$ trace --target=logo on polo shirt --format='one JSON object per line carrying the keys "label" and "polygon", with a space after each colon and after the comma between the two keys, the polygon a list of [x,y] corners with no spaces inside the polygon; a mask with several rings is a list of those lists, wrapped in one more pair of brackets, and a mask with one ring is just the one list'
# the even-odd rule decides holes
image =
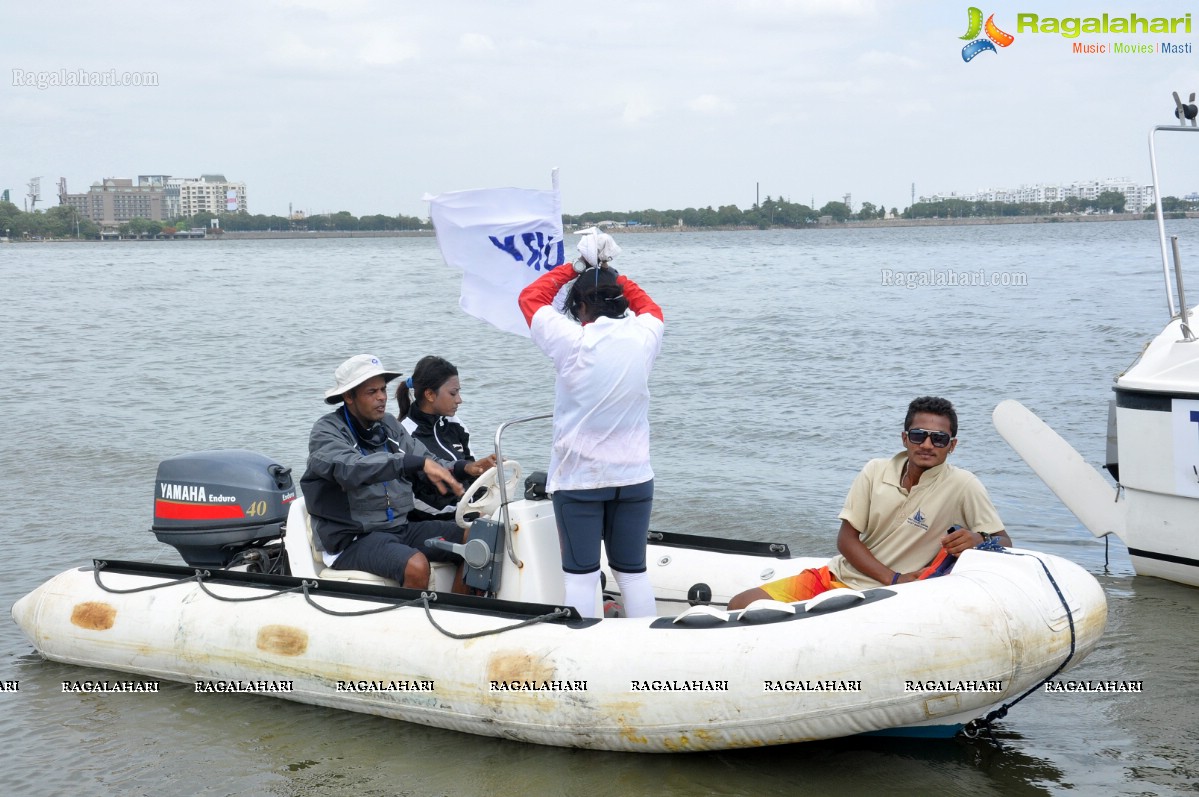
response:
{"label": "logo on polo shirt", "polygon": [[927,531],[929,527],[921,511],[918,509],[912,516],[908,518],[906,522],[923,530]]}

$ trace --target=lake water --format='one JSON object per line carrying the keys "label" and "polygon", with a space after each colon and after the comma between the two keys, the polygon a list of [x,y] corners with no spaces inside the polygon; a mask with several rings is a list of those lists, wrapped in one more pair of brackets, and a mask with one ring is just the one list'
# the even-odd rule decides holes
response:
{"label": "lake water", "polygon": [[[636,756],[521,745],[253,696],[195,694],[186,685],[165,683],[154,695],[62,694],[61,682],[99,673],[42,661],[5,614],[0,620],[0,680],[19,680],[19,691],[0,693],[0,730],[8,743],[0,767],[0,795],[169,795],[626,794],[1184,794],[1199,790],[1199,590],[1133,575],[1125,549],[1087,533],[996,434],[989,417],[998,401],[1014,397],[1036,411],[1094,464],[1102,463],[1110,383],[1166,321],[1155,227],[1149,222],[617,235],[625,254],[616,262],[664,307],[668,331],[651,386],[657,529],[787,541],[802,553],[831,554],[843,495],[865,459],[897,452],[905,406],[917,394],[944,394],[957,404],[962,428],[953,461],[981,476],[1016,543],[1071,558],[1096,575],[1109,595],[1110,621],[1103,643],[1069,678],[1143,680],[1145,693],[1102,696],[1034,694],[998,723],[998,744],[985,741],[914,742],[859,738],[763,750],[682,756]],[[444,266],[432,238],[12,245],[0,247],[4,300],[0,315],[3,533],[11,552],[0,592],[5,607],[52,575],[97,556],[181,562],[149,532],[155,469],[161,459],[191,450],[248,447],[302,471],[310,428],[338,362],[365,350],[405,373],[426,353],[442,354],[461,368],[465,416],[481,449],[504,420],[551,410],[554,380],[549,363],[528,340],[497,331],[457,309],[458,275]],[[545,465],[549,432],[532,428],[505,438],[505,452],[530,469]],[[1199,222],[1178,222],[1185,262],[1194,263]]]}

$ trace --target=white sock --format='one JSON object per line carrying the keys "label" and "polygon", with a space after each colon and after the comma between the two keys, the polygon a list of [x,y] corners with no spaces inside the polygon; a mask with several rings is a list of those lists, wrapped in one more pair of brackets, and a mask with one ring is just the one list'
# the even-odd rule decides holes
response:
{"label": "white sock", "polygon": [[565,603],[575,608],[583,618],[596,618],[600,616],[596,609],[597,591],[600,580],[600,571],[596,570],[590,573],[580,574],[564,572],[565,594]]}
{"label": "white sock", "polygon": [[613,570],[613,574],[620,588],[625,617],[651,617],[656,616],[656,605],[651,583],[647,572],[633,573],[627,573]]}

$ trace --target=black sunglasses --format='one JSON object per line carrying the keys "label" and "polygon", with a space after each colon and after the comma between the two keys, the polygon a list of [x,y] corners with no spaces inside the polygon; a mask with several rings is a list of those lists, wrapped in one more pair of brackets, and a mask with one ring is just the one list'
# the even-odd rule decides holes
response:
{"label": "black sunglasses", "polygon": [[931,438],[932,445],[937,448],[943,448],[947,447],[953,438],[949,433],[942,431],[935,431],[916,428],[906,430],[908,440],[914,445],[921,445],[926,439]]}

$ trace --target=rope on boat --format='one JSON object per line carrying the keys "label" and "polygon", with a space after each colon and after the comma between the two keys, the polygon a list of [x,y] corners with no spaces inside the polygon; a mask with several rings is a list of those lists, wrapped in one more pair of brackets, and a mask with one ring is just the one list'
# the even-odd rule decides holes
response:
{"label": "rope on boat", "polygon": [[419,598],[370,609],[350,612],[340,612],[323,607],[314,602],[308,590],[309,586],[316,587],[317,583],[304,581],[301,586],[306,600],[313,608],[332,616],[343,617],[351,617],[371,615],[417,605],[422,605],[430,623],[437,631],[450,638],[461,640],[481,637],[513,630],[545,621],[570,617],[570,609],[558,608],[551,612],[528,619],[505,627],[464,634],[457,634],[449,631],[438,624],[432,616],[430,603],[437,600],[437,594],[422,591]]}
{"label": "rope on boat", "polygon": [[522,621],[506,627],[464,634],[456,634],[440,626],[433,618],[429,603],[437,599],[436,593],[422,592],[419,598],[365,610],[345,612],[338,611],[321,606],[313,600],[309,590],[318,588],[318,582],[305,580],[295,587],[272,591],[265,594],[248,597],[229,597],[216,594],[205,585],[204,579],[211,578],[211,571],[196,569],[192,575],[171,581],[128,589],[118,589],[105,586],[100,579],[100,571],[107,566],[107,562],[97,561],[93,572],[95,582],[101,590],[114,594],[129,594],[174,586],[194,581],[206,595],[220,601],[229,602],[248,602],[268,599],[291,593],[302,592],[307,603],[322,613],[338,617],[353,617],[370,615],[423,604],[428,620],[435,629],[453,639],[471,639],[513,630],[545,621],[569,618],[571,611],[560,607],[551,612]]}
{"label": "rope on boat", "polygon": [[569,609],[559,607],[548,613],[531,618],[509,626],[464,634],[457,634],[449,631],[438,624],[431,615],[430,600],[436,600],[436,593],[422,592],[419,602],[423,603],[427,618],[434,628],[447,637],[458,640],[472,639],[514,630],[534,624],[551,620],[569,617],[571,613]]}
{"label": "rope on boat", "polygon": [[[219,601],[232,602],[248,602],[269,599],[285,594],[297,592],[304,588],[309,582],[305,581],[299,586],[267,593],[262,595],[240,598],[221,596],[208,589],[201,578],[197,577],[197,582],[201,590],[207,595]],[[196,571],[198,576],[200,571]],[[205,573],[206,576],[211,574]]]}
{"label": "rope on boat", "polygon": [[317,582],[303,581],[301,585],[305,599],[309,605],[321,612],[336,617],[355,617],[376,614],[415,605],[421,602],[420,598],[405,601],[365,610],[346,612],[337,611],[323,607],[315,602],[309,592],[309,587],[317,588]]}
{"label": "rope on boat", "polygon": [[[1038,557],[1032,556],[1041,566],[1054,589],[1066,613],[1070,631],[1070,649],[1068,655],[1050,675],[1011,702],[1004,704],[981,719],[973,719],[962,728],[962,734],[971,739],[977,738],[985,729],[990,736],[992,721],[1005,718],[1009,710],[1025,698],[1042,687],[1063,671],[1076,652],[1076,635],[1075,626],[1071,610],[1059,586],[1044,561]],[[998,551],[1009,555],[1026,556],[1031,555],[1013,552],[999,546]]]}
{"label": "rope on boat", "polygon": [[249,602],[273,598],[281,595],[300,591],[308,582],[303,582],[300,586],[249,597],[228,597],[219,595],[211,591],[204,583],[204,579],[211,578],[211,571],[198,569],[194,571],[193,575],[167,582],[151,584],[146,586],[128,589],[118,589],[109,587],[103,584],[100,579],[100,571],[107,566],[107,562],[98,561],[93,571],[95,583],[101,590],[114,594],[129,594],[174,586],[194,581],[205,594],[219,601],[232,602]]}
{"label": "rope on boat", "polygon": [[146,586],[128,589],[118,589],[105,586],[100,579],[100,571],[106,567],[109,563],[97,560],[93,571],[95,583],[101,590],[114,594],[129,594],[173,586],[192,581],[200,583],[202,579],[211,576],[210,571],[196,570],[193,575],[168,582],[153,584]]}

